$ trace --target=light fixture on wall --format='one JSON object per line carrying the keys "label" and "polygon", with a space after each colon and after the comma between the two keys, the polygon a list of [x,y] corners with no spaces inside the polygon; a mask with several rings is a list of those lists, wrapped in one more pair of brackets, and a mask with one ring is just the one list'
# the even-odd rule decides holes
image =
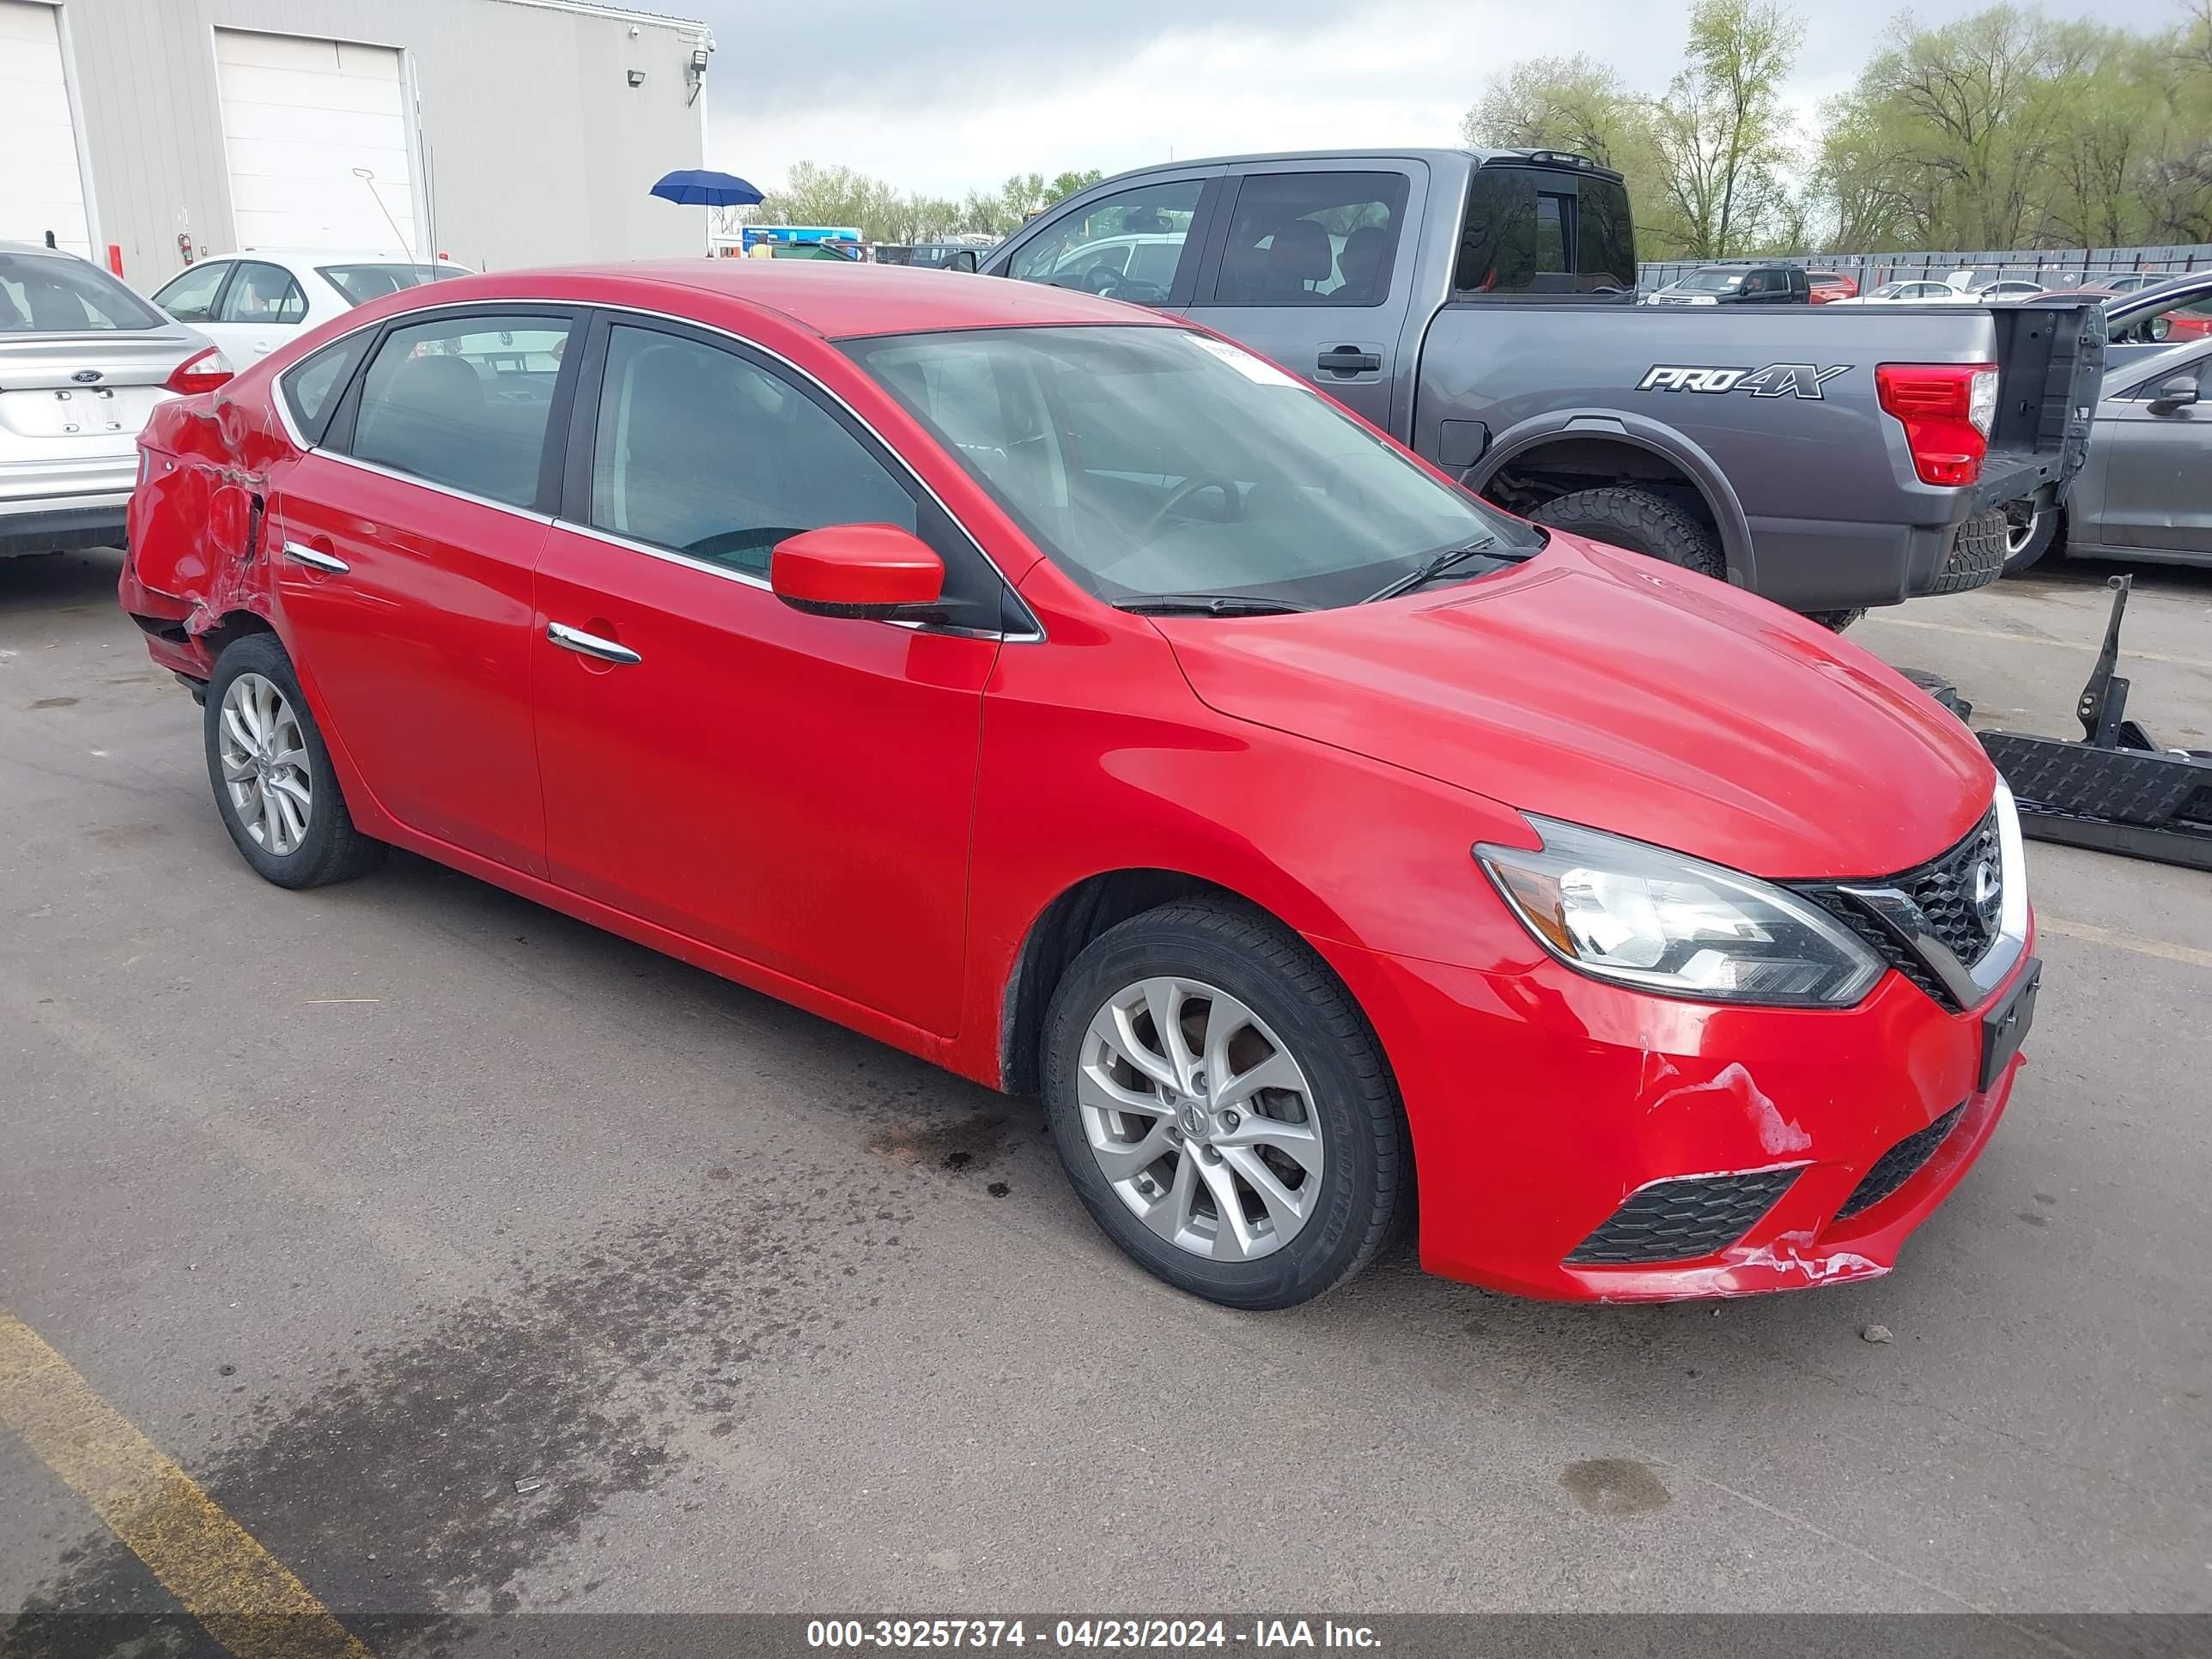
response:
{"label": "light fixture on wall", "polygon": [[632,88],[638,88],[644,84],[647,77],[644,70],[632,69],[627,71],[628,84]]}
{"label": "light fixture on wall", "polygon": [[686,76],[690,89],[687,100],[687,106],[696,102],[702,88],[708,66],[709,56],[715,49],[715,43],[712,36],[708,35],[696,44],[686,62]]}

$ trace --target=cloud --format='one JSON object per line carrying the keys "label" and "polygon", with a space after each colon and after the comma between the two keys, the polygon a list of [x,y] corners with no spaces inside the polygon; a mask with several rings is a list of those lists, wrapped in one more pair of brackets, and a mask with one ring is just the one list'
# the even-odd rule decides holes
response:
{"label": "cloud", "polygon": [[[1455,144],[1461,118],[1491,76],[1523,58],[1585,52],[1614,64],[1632,87],[1657,94],[1679,65],[1688,7],[1616,0],[1553,0],[1540,8],[1498,0],[1223,0],[1200,9],[1170,0],[1120,0],[1113,6],[1054,5],[1050,0],[827,0],[773,5],[693,0],[720,40],[709,85],[711,161],[767,184],[799,159],[853,166],[907,187],[952,197],[1021,172],[1099,167],[1110,173],[1170,158],[1281,149]],[[1808,36],[1789,101],[1807,123],[1821,99],[1846,87],[1886,27],[1886,12],[1804,5]],[[2047,9],[2149,29],[2173,21],[2170,0],[2056,0]],[[1921,0],[1913,15],[1924,27],[1978,10],[1976,0]]]}

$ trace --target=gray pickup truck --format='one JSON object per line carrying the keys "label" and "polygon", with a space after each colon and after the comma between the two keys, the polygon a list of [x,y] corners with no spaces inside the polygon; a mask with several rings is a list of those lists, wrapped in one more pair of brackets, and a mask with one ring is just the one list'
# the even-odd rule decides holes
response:
{"label": "gray pickup truck", "polygon": [[1633,222],[1621,178],[1582,158],[1547,151],[1411,150],[1262,155],[1176,163],[1124,173],[1055,205],[991,252],[984,274],[1050,283],[1179,313],[1235,338],[1309,380],[1510,511],[1726,579],[1839,627],[1864,607],[1981,586],[2054,510],[2085,452],[2105,337],[2102,313],[2092,300],[1978,307],[1638,307]]}

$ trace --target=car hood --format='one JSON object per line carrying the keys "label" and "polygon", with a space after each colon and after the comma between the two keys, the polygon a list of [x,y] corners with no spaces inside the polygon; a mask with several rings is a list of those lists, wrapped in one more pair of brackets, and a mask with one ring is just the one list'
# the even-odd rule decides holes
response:
{"label": "car hood", "polygon": [[1540,556],[1491,576],[1391,602],[1282,617],[1158,620],[1195,693],[1216,711],[1403,767],[1519,809],[1609,830],[1770,878],[1873,877],[1909,868],[1957,842],[1988,808],[1995,770],[1964,726],[1899,674],[1819,626],[1741,592],[1645,558],[1555,533]]}

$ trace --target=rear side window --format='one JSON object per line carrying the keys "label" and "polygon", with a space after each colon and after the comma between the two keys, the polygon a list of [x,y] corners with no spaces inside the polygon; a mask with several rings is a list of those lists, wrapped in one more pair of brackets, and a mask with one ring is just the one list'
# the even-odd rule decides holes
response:
{"label": "rear side window", "polygon": [[191,267],[173,278],[155,294],[155,302],[178,320],[188,323],[213,321],[213,310],[222,285],[230,269],[229,261],[221,261]]}
{"label": "rear side window", "polygon": [[589,517],[593,527],[765,579],[775,544],[801,531],[842,524],[885,523],[918,532],[915,499],[851,432],[799,389],[732,351],[656,331],[618,325],[611,327],[596,425]]}
{"label": "rear side window", "polygon": [[340,340],[310,355],[280,377],[280,392],[296,426],[310,447],[320,443],[343,389],[368,345],[372,330]]}
{"label": "rear side window", "polygon": [[240,263],[235,277],[223,295],[216,320],[224,323],[271,325],[295,325],[305,319],[307,306],[302,290],[289,271],[266,262],[247,261]]}
{"label": "rear side window", "polygon": [[1471,183],[1454,285],[1462,296],[1500,294],[1550,295],[1563,297],[1632,291],[1635,283],[1634,240],[1626,191],[1619,182],[1593,174],[1512,167],[1480,168]]}
{"label": "rear side window", "polygon": [[349,305],[356,307],[382,295],[431,282],[452,273],[433,264],[379,263],[316,267],[318,273],[336,288]]}
{"label": "rear side window", "polygon": [[350,447],[352,455],[422,479],[513,506],[528,506],[537,495],[553,395],[572,326],[565,317],[501,313],[495,316],[451,317],[392,329],[383,337],[364,374]]}
{"label": "rear side window", "polygon": [[67,254],[0,254],[0,334],[36,332],[72,333],[156,330],[166,326],[166,319],[131,291],[88,263]]}
{"label": "rear side window", "polygon": [[1239,188],[1212,295],[1214,303],[1232,305],[1372,306],[1386,299],[1395,251],[1402,226],[1408,188],[1405,175],[1394,172],[1248,174]]}

